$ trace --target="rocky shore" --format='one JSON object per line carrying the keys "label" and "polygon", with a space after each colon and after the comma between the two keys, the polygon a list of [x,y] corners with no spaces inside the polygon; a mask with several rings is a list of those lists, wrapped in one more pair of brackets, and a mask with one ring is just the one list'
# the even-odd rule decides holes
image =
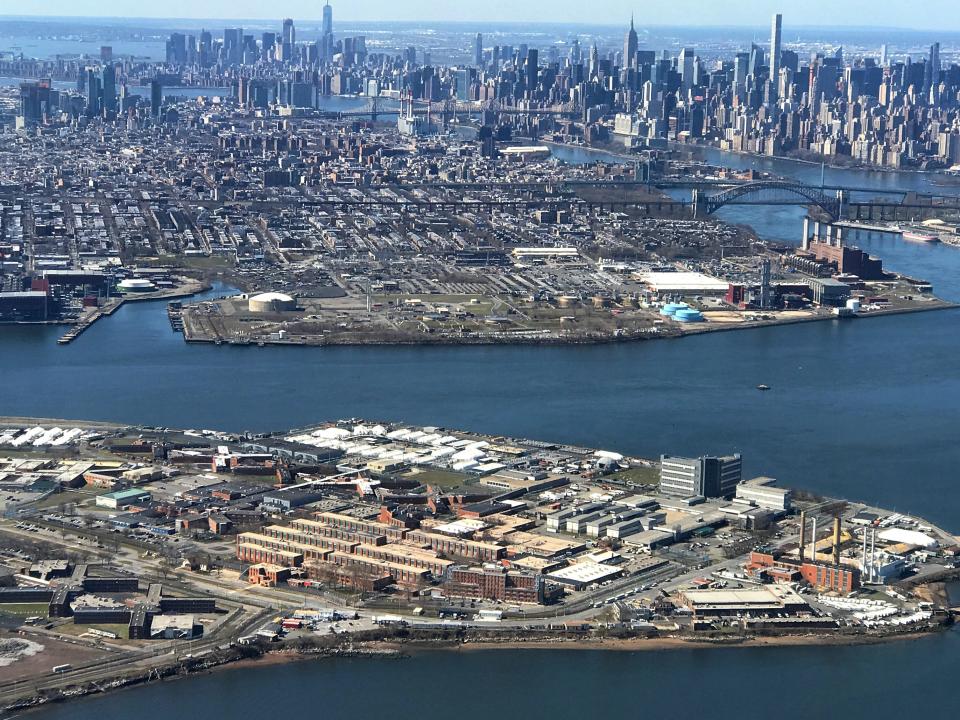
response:
{"label": "rocky shore", "polygon": [[296,640],[291,642],[242,646],[229,644],[201,657],[179,659],[162,666],[144,669],[107,680],[73,683],[65,676],[61,685],[22,698],[0,708],[0,717],[8,717],[36,707],[156,682],[163,682],[226,669],[266,666],[325,658],[413,658],[417,653],[438,651],[455,652],[552,649],[632,652],[689,649],[810,646],[814,645],[853,646],[917,639],[951,628],[953,615],[945,613],[924,626],[901,630],[867,631],[842,628],[829,632],[708,634],[702,633],[638,634],[627,631],[562,631],[532,634],[521,629],[461,629],[438,631],[399,629]]}

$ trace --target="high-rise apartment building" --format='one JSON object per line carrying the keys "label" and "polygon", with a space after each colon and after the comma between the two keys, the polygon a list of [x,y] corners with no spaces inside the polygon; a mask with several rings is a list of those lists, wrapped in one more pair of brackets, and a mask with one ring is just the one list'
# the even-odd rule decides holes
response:
{"label": "high-rise apartment building", "polygon": [[771,32],[770,62],[769,63],[770,69],[769,76],[775,83],[778,78],[781,65],[782,35],[782,14],[775,14],[772,19]]}

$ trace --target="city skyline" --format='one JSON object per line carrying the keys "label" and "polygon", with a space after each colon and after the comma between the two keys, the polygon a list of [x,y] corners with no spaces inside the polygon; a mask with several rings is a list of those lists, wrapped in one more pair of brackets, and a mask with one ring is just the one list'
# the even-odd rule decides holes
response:
{"label": "city skyline", "polygon": [[[778,0],[755,0],[728,6],[702,3],[698,0],[679,0],[668,5],[646,6],[633,0],[608,0],[588,8],[571,0],[536,0],[520,5],[502,0],[495,0],[475,9],[458,6],[442,6],[422,0],[412,0],[401,5],[380,0],[367,0],[349,5],[332,3],[344,22],[491,22],[491,17],[503,23],[541,21],[547,24],[581,23],[601,26],[618,25],[633,14],[638,28],[689,24],[691,16],[698,18],[695,27],[760,27],[758,18],[791,9]],[[199,6],[186,0],[171,0],[163,5],[161,13],[126,0],[20,0],[16,14],[4,17],[63,17],[173,19],[272,20],[285,16],[320,22],[323,4],[317,1],[289,0],[267,6],[251,0],[212,0]],[[802,23],[794,23],[795,27],[893,28],[903,30],[939,30],[945,32],[960,30],[960,17],[949,0],[931,0],[922,20],[907,6],[884,8],[884,14],[878,17],[875,7],[865,0],[849,0],[839,5],[823,0],[814,0],[804,8]]]}

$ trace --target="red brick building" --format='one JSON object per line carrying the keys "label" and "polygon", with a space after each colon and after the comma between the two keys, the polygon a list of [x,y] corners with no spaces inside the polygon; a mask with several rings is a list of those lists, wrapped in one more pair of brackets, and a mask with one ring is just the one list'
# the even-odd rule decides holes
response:
{"label": "red brick building", "polygon": [[451,581],[446,587],[446,591],[453,596],[497,600],[519,603],[542,603],[544,599],[543,577],[539,575],[508,570],[498,565],[487,565],[481,568],[461,566],[452,570]]}
{"label": "red brick building", "polygon": [[818,590],[829,590],[848,595],[860,586],[860,573],[858,569],[843,565],[838,565],[817,561],[801,562],[793,558],[776,557],[771,554],[753,551],[746,566],[747,571],[762,572],[776,582],[794,582],[803,580]]}

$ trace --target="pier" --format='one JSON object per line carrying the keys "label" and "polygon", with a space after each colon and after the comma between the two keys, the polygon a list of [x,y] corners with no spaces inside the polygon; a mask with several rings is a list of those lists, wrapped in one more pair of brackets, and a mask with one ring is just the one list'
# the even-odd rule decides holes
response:
{"label": "pier", "polygon": [[69,330],[58,340],[58,344],[65,345],[70,343],[82,334],[97,321],[103,317],[111,315],[124,304],[124,298],[112,298],[107,300],[104,306],[96,309],[81,320]]}

